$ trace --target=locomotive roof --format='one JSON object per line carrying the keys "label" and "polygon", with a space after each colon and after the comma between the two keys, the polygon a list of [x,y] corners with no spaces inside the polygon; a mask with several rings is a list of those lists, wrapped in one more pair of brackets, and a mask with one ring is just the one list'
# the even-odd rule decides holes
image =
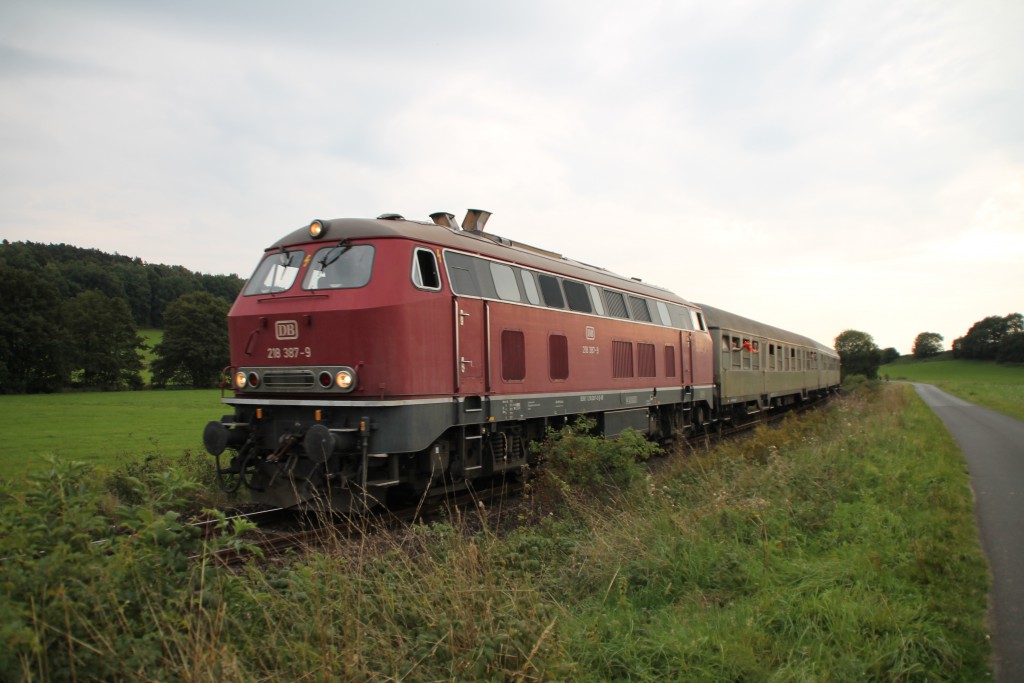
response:
{"label": "locomotive roof", "polygon": [[343,218],[319,221],[325,226],[324,234],[316,240],[310,238],[307,225],[295,230],[273,244],[265,251],[315,242],[331,243],[344,239],[400,238],[414,240],[512,262],[517,264],[613,287],[689,306],[695,305],[663,288],[619,275],[605,269],[569,259],[555,253],[520,243],[480,230],[463,230],[433,223],[408,220],[400,217],[382,217],[377,219]]}
{"label": "locomotive roof", "polygon": [[705,321],[710,329],[717,328],[771,339],[793,344],[812,347],[833,356],[837,355],[835,350],[807,337],[800,335],[713,307],[702,304],[698,304],[703,310]]}

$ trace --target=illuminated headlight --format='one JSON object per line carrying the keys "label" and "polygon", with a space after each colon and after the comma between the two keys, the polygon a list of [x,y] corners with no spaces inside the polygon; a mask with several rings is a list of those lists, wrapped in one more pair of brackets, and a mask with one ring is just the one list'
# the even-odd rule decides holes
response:
{"label": "illuminated headlight", "polygon": [[323,236],[326,231],[326,227],[321,220],[314,220],[309,224],[308,231],[311,238],[317,239]]}
{"label": "illuminated headlight", "polygon": [[353,370],[346,368],[337,372],[334,379],[335,386],[344,391],[350,391],[355,388],[356,382],[355,372]]}
{"label": "illuminated headlight", "polygon": [[244,388],[246,383],[246,373],[242,371],[237,371],[234,376],[234,383],[235,389],[240,390]]}

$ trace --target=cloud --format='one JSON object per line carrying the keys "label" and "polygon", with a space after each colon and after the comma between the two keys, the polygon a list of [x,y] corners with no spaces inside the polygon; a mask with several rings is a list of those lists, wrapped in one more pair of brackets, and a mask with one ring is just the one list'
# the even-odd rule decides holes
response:
{"label": "cloud", "polygon": [[[0,229],[4,238],[64,241],[215,272],[249,272],[264,246],[311,218],[398,212],[412,218],[474,206],[495,211],[490,227],[510,237],[670,287],[680,295],[795,329],[828,342],[843,328],[864,326],[883,345],[909,346],[920,327],[958,335],[992,306],[1021,309],[994,278],[1020,278],[1002,266],[1020,255],[1024,95],[1011,85],[1024,81],[1024,48],[1016,35],[1024,5],[990,0],[953,6],[914,0],[849,4],[794,0],[760,6],[744,2],[696,3],[529,2],[504,5],[392,0],[379,3],[127,3],[116,0],[32,3],[13,0],[0,9],[0,181]],[[960,275],[954,293],[947,287],[953,266]]]}

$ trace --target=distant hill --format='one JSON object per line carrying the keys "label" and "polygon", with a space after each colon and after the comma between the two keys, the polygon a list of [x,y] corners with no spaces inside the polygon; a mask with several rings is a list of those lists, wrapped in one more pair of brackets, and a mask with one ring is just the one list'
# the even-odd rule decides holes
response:
{"label": "distant hill", "polygon": [[124,299],[128,304],[137,328],[162,328],[164,312],[168,304],[184,294],[195,291],[206,291],[233,303],[245,281],[236,275],[211,275],[191,271],[181,266],[146,263],[142,259],[64,244],[47,244],[28,242],[10,242],[4,239],[0,245],[0,277],[6,269],[28,271],[41,276],[56,286],[62,298],[69,299],[84,291],[97,290],[111,297]]}

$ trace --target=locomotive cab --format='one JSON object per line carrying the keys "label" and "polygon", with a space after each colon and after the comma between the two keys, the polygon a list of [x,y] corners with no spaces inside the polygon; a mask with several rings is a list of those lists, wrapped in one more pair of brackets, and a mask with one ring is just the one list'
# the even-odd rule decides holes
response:
{"label": "locomotive cab", "polygon": [[451,325],[451,299],[444,295],[436,251],[389,228],[390,220],[315,221],[269,248],[228,314],[233,398],[224,399],[236,412],[208,425],[203,437],[207,450],[218,457],[229,448],[236,452],[228,466],[218,466],[229,489],[245,482],[264,502],[286,506],[324,495],[336,510],[350,507],[353,484],[374,499],[402,481],[400,461],[392,453],[424,453],[425,464],[441,476],[447,464],[441,448],[429,448],[438,435],[426,425],[445,423],[452,390]]}

